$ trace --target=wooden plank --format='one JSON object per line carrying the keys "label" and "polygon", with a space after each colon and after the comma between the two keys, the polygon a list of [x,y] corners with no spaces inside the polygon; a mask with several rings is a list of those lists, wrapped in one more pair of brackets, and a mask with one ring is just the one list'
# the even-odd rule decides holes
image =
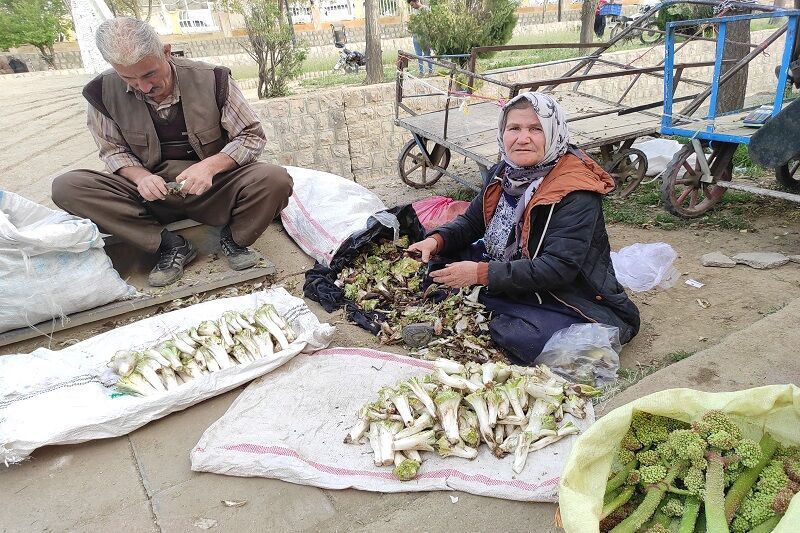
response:
{"label": "wooden plank", "polygon": [[[455,138],[480,132],[492,128],[496,128],[497,121],[501,109],[494,103],[482,103],[469,106],[468,114],[452,110],[448,121],[448,139]],[[444,110],[431,113],[421,114],[414,117],[408,117],[401,120],[404,125],[412,126],[421,130],[435,134],[442,135],[444,128]]]}
{"label": "wooden plank", "polygon": [[182,298],[274,274],[276,270],[273,263],[265,259],[267,266],[240,271],[225,271],[221,276],[210,281],[188,286],[184,286],[155,295],[124,301],[114,302],[89,310],[69,315],[63,323],[58,319],[41,323],[29,328],[20,328],[0,334],[0,346],[7,345],[65,330],[82,325],[107,319],[127,313],[144,309],[177,299]]}

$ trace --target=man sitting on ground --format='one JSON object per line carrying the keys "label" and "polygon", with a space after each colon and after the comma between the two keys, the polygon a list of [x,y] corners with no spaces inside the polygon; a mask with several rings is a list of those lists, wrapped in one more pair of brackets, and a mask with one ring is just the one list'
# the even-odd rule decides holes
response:
{"label": "man sitting on ground", "polygon": [[146,23],[129,17],[106,20],[98,29],[96,39],[102,57],[114,67],[88,83],[82,93],[88,101],[88,126],[99,148],[99,155],[107,171],[73,170],[54,179],[51,199],[64,210],[95,222],[103,232],[111,234],[147,252],[158,254],[158,261],[148,277],[152,286],[165,286],[181,278],[185,266],[197,256],[197,250],[192,243],[163,226],[186,217],[212,226],[222,226],[220,245],[232,269],[241,270],[257,265],[260,255],[248,248],[287,204],[292,191],[292,180],[284,168],[256,161],[267,143],[257,115],[247,102],[227,68],[171,56],[170,44],[162,44],[155,30]]}

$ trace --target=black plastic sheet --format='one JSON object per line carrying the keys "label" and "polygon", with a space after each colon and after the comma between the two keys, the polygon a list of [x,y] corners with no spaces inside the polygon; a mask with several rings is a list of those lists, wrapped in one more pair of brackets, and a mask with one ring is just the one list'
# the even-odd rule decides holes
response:
{"label": "black plastic sheet", "polygon": [[[305,297],[318,302],[329,313],[344,307],[347,319],[375,335],[380,331],[380,324],[386,319],[382,312],[363,310],[354,302],[345,298],[344,291],[335,284],[338,275],[344,267],[352,263],[359,254],[363,252],[365,247],[380,240],[393,238],[393,229],[385,227],[374,218],[370,218],[366,230],[349,237],[341,246],[328,267],[316,262],[314,266],[306,272],[303,289]],[[411,242],[416,242],[424,238],[425,232],[412,206],[408,204],[387,210],[398,218],[400,225],[400,236],[408,235]]]}

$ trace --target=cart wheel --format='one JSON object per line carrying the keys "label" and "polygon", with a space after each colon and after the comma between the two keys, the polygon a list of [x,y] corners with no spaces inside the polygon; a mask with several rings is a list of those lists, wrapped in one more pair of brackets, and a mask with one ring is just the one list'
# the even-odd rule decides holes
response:
{"label": "cart wheel", "polygon": [[790,191],[796,193],[800,192],[800,175],[797,174],[798,169],[800,169],[800,160],[796,159],[792,159],[785,165],[780,166],[776,170],[776,178],[778,183]]}
{"label": "cart wheel", "polygon": [[[734,143],[717,143],[707,158],[713,177],[714,183],[701,183],[702,171],[699,162],[689,163],[689,159],[695,153],[692,144],[687,144],[675,155],[663,174],[662,181],[662,200],[665,208],[669,213],[684,218],[694,218],[702,215],[717,203],[724,193],[726,189],[715,184],[720,181],[730,181],[732,176],[732,156],[738,145]],[[686,172],[679,177],[681,170]]]}
{"label": "cart wheel", "polygon": [[606,171],[613,177],[616,185],[615,192],[620,198],[624,198],[631,194],[642,181],[647,171],[648,164],[646,155],[641,150],[635,149],[626,149],[617,154],[606,167]]}
{"label": "cart wheel", "polygon": [[[404,145],[400,152],[398,163],[398,170],[402,181],[414,188],[426,188],[437,182],[442,176],[450,161],[451,154],[449,149],[445,147],[428,140],[423,140],[426,149],[430,154],[430,159],[434,166],[427,163],[416,142],[413,138]],[[432,145],[433,149],[428,148]]]}
{"label": "cart wheel", "polygon": [[639,36],[640,41],[644,44],[649,45],[658,43],[662,38],[662,34],[658,30],[657,24],[655,22],[651,22],[645,26]]}

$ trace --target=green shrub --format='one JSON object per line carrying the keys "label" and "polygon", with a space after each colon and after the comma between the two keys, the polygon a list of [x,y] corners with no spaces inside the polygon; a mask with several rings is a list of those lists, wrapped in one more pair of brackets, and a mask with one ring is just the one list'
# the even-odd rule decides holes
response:
{"label": "green shrub", "polygon": [[[438,55],[469,54],[473,47],[505,44],[510,40],[517,21],[515,10],[519,4],[516,0],[440,0],[432,2],[430,11],[425,11],[411,17],[408,24],[410,32],[418,37],[423,46],[428,46]],[[453,61],[466,66],[467,58],[459,58]],[[481,57],[488,57],[493,54],[486,54]]]}

